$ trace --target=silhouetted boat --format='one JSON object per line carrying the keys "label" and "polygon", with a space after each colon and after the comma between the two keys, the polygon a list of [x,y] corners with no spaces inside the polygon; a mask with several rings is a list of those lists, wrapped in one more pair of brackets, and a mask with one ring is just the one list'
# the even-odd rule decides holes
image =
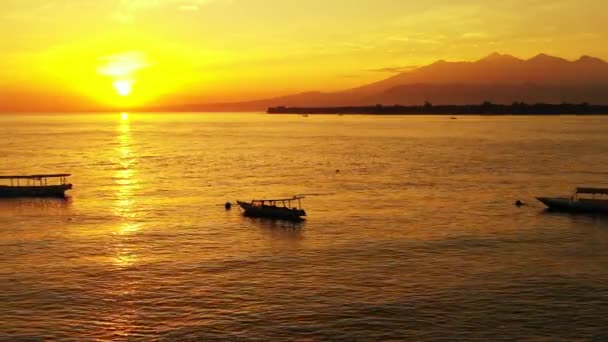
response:
{"label": "silhouetted boat", "polygon": [[[292,221],[301,221],[306,214],[305,210],[302,209],[301,202],[302,196],[294,196],[293,198],[285,199],[271,199],[253,200],[250,202],[236,201],[244,211],[244,216],[285,220]],[[292,202],[294,202],[297,201],[298,205],[297,207],[292,206]]]}
{"label": "silhouetted boat", "polygon": [[[608,188],[584,188],[578,187],[573,196],[566,198],[564,197],[560,198],[540,197],[536,199],[546,205],[549,209],[557,211],[576,212],[599,213],[608,213],[608,198],[596,198],[596,195],[608,195]],[[593,198],[581,198],[581,195],[591,195]]]}
{"label": "silhouetted boat", "polygon": [[[27,176],[23,175],[13,176],[0,176],[0,181],[3,181],[9,184],[0,184],[0,197],[6,198],[29,197],[65,197],[65,191],[72,189],[72,184],[67,183],[67,178],[71,174],[46,174],[44,175],[31,175]],[[58,180],[58,184],[49,184],[49,180]]]}

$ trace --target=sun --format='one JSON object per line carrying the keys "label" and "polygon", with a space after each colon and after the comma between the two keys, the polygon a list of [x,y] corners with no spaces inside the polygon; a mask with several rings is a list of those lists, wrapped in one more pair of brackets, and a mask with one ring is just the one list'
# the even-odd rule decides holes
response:
{"label": "sun", "polygon": [[118,94],[121,96],[125,97],[129,96],[132,92],[132,82],[128,80],[118,80],[113,83],[113,86]]}

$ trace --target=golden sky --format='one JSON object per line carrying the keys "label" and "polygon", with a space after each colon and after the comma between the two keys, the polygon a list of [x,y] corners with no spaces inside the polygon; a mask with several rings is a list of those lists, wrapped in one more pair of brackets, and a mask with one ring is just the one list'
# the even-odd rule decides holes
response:
{"label": "golden sky", "polygon": [[183,102],[216,102],[255,99],[312,90],[327,91],[343,89],[388,77],[397,70],[428,64],[440,59],[453,60],[475,60],[495,51],[526,58],[542,52],[573,59],[585,54],[608,59],[608,26],[605,19],[608,12],[608,0],[503,0],[499,1],[463,0],[117,0],[1,0],[0,5],[0,101],[27,102],[35,98],[76,108],[92,100],[103,106],[124,107]]}

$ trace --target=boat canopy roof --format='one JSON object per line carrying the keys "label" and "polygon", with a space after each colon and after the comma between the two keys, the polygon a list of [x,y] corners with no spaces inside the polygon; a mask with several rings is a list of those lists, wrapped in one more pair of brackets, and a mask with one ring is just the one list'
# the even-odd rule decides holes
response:
{"label": "boat canopy roof", "polygon": [[580,187],[576,189],[576,192],[580,194],[580,193],[589,194],[601,194],[608,195],[608,188],[594,188]]}
{"label": "boat canopy roof", "polygon": [[295,196],[291,198],[281,199],[263,199],[251,200],[254,202],[273,202],[290,201],[299,200],[304,198],[304,196]]}
{"label": "boat canopy roof", "polygon": [[40,175],[25,175],[5,176],[0,176],[0,179],[32,179],[51,178],[59,178],[68,177],[72,175],[70,174],[42,174]]}

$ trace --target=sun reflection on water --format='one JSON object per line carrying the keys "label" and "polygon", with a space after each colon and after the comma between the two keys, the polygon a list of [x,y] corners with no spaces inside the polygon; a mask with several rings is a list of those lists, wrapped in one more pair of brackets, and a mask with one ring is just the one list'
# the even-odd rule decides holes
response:
{"label": "sun reflection on water", "polygon": [[112,311],[109,316],[105,316],[100,320],[110,323],[103,328],[103,333],[109,334],[112,338],[121,337],[125,338],[131,335],[135,327],[134,323],[138,318],[138,314],[133,305],[131,298],[137,294],[141,285],[141,281],[132,277],[129,271],[141,261],[137,246],[134,242],[138,233],[142,228],[142,224],[138,222],[137,203],[137,192],[140,186],[136,167],[138,159],[134,146],[131,128],[131,121],[128,113],[122,113],[119,118],[116,137],[117,145],[114,155],[115,156],[116,170],[114,174],[114,196],[113,212],[119,222],[112,230],[114,244],[110,255],[112,267],[120,271],[120,276],[115,278],[115,282],[109,289],[109,295],[119,298],[122,304],[119,309]]}
{"label": "sun reflection on water", "polygon": [[122,248],[117,254],[115,258],[114,259],[114,265],[115,265],[120,268],[127,268],[131,266],[136,263],[137,259],[137,255],[125,248]]}
{"label": "sun reflection on water", "polygon": [[[137,162],[137,157],[133,150],[133,141],[131,133],[131,124],[128,113],[122,113],[120,119],[118,129],[118,146],[116,152],[118,168],[114,175],[115,183],[115,197],[114,212],[121,222],[116,232],[117,235],[131,235],[136,233],[142,226],[138,223],[132,221],[138,216],[134,208],[136,204],[135,193],[139,185],[137,178],[137,173],[134,167]],[[137,259],[135,254],[130,254],[126,259],[120,252],[116,258],[118,264],[122,265],[127,264],[132,264]]]}

